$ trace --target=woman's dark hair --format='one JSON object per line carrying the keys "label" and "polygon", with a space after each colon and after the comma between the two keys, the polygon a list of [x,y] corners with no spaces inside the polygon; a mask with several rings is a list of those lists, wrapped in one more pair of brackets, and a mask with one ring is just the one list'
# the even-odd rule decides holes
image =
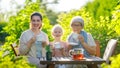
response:
{"label": "woman's dark hair", "polygon": [[36,12],[31,15],[31,20],[33,16],[39,16],[42,22],[42,15],[40,13]]}

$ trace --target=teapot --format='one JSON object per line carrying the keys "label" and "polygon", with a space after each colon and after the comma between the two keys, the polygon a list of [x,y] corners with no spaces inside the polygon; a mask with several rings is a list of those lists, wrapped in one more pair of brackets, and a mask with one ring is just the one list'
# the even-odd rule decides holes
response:
{"label": "teapot", "polygon": [[82,48],[73,48],[75,49],[71,49],[69,52],[69,54],[72,58],[72,59],[76,60],[80,60],[84,58],[84,53],[83,55],[84,49]]}

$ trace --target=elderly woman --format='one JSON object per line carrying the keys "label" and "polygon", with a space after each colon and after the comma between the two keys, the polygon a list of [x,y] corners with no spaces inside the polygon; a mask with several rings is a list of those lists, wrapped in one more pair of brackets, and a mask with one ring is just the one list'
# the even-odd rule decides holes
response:
{"label": "elderly woman", "polygon": [[27,30],[22,33],[20,39],[20,45],[19,49],[20,55],[23,55],[28,57],[28,61],[32,64],[36,65],[37,68],[46,68],[46,65],[41,65],[39,62],[41,61],[39,59],[41,56],[42,58],[45,53],[44,54],[45,47],[44,49],[45,45],[49,44],[48,43],[48,38],[46,34],[42,31],[41,32],[42,24],[42,15],[40,13],[36,12],[32,14],[30,20],[31,20],[30,25],[30,29]]}
{"label": "elderly woman", "polygon": [[[71,23],[72,24],[70,24],[72,29],[72,33],[68,36],[68,39],[67,39],[69,43],[73,42],[71,43],[77,43],[76,47],[75,45],[74,47],[73,44],[70,44],[71,49],[78,48],[83,48],[84,50],[84,56],[87,57],[94,55],[95,55],[96,51],[96,46],[93,38],[92,35],[87,33],[83,30],[84,26],[84,21],[80,16],[76,16],[72,18]],[[78,68],[80,68],[79,66]]]}

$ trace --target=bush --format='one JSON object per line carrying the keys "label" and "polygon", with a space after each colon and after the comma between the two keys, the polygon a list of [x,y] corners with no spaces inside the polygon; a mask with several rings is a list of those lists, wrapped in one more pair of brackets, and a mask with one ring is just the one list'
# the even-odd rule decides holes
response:
{"label": "bush", "polygon": [[11,54],[8,50],[4,50],[4,47],[0,47],[1,51],[0,49],[0,67],[3,68],[25,68],[23,67],[30,68],[35,68],[35,66],[30,64],[27,62],[27,58],[23,56],[15,57],[17,56],[11,55]]}
{"label": "bush", "polygon": [[118,55],[110,58],[111,62],[111,64],[109,65],[104,63],[103,65],[102,63],[102,68],[120,68],[120,61],[119,63],[120,59],[120,54],[118,54]]}

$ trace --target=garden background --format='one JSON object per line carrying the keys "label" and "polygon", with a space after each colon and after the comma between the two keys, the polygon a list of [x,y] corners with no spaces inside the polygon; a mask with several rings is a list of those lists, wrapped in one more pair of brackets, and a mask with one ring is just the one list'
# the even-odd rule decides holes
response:
{"label": "garden background", "polygon": [[[19,45],[19,39],[21,34],[24,30],[29,29],[30,16],[31,14],[32,13],[36,11],[41,13],[43,16],[43,26],[42,30],[47,33],[50,41],[54,40],[53,39],[51,35],[51,28],[56,24],[61,24],[64,30],[64,34],[62,38],[65,42],[68,35],[71,31],[70,22],[71,18],[75,16],[80,16],[84,18],[85,24],[84,30],[90,33],[91,33],[95,40],[99,40],[100,42],[101,57],[102,57],[108,41],[111,39],[116,39],[118,40],[118,44],[115,51],[113,58],[111,58],[112,61],[111,68],[120,68],[120,62],[118,62],[120,59],[120,23],[119,25],[120,19],[120,0],[94,0],[88,3],[79,9],[77,10],[73,10],[65,12],[55,12],[54,10],[50,9],[47,8],[47,4],[57,4],[59,0],[55,0],[51,3],[47,2],[43,2],[43,0],[37,0],[34,2],[31,0],[26,0],[24,4],[25,4],[24,7],[18,5],[16,13],[12,12],[0,13],[0,67],[7,68],[13,68],[13,67],[17,68],[21,68],[25,66],[29,68],[33,68],[34,66],[27,63],[24,56],[18,59],[16,59],[14,54],[10,46],[10,44],[15,43]],[[104,66],[102,67],[107,68],[107,65],[105,64],[102,65]],[[11,14],[15,13],[14,14],[14,15]],[[6,18],[6,14],[7,16]]]}

